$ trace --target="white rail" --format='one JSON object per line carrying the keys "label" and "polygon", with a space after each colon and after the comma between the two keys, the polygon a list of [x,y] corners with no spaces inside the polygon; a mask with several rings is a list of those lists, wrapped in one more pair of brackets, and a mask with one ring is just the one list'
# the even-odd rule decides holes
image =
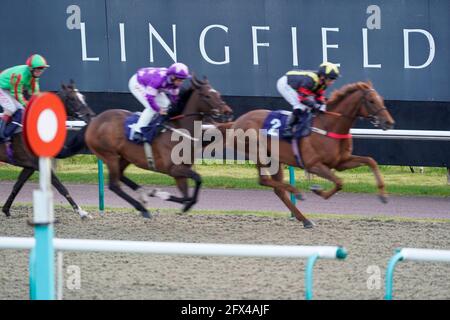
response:
{"label": "white rail", "polygon": [[[197,243],[155,242],[133,241],[103,240],[71,239],[60,239],[54,238],[53,243],[55,251],[85,251],[108,252],[137,253],[141,253],[169,255],[212,256],[262,257],[273,258],[308,258],[305,274],[305,295],[307,300],[312,299],[313,277],[313,270],[315,262],[319,258],[334,259],[345,259],[347,255],[346,251],[343,247],[333,246],[292,246],[270,245],[229,244]],[[0,249],[34,249],[35,243],[35,238],[4,237],[0,237]],[[58,264],[58,277],[61,282],[61,271],[62,260]],[[58,296],[62,298],[62,290],[59,282],[58,291]]]}
{"label": "white rail", "polygon": [[[70,251],[122,252],[131,253],[145,253],[171,255],[185,255],[230,256],[263,257],[296,258],[305,258],[317,254],[319,258],[335,259],[342,254],[342,248],[334,246],[292,246],[270,245],[225,244],[188,243],[166,242],[127,241],[111,240],[66,239],[65,239],[54,238],[54,244],[55,250]],[[0,249],[33,249],[35,242],[34,238],[9,237],[0,237]]]}
{"label": "white rail", "polygon": [[398,262],[406,260],[418,261],[439,262],[450,262],[450,250],[427,249],[411,248],[404,248],[397,250],[396,254],[389,261],[386,273],[386,277],[385,300],[392,300],[393,296],[393,281],[395,268]]}
{"label": "white rail", "polygon": [[[419,130],[392,130],[370,129],[364,129],[352,128],[350,131],[354,138],[364,138],[387,139],[398,139],[421,140],[441,140],[450,141],[450,131],[441,131]],[[66,121],[67,128],[75,130],[81,128],[87,124],[83,121]],[[202,127],[204,130],[214,128],[214,126],[212,125],[203,125]]]}
{"label": "white rail", "polygon": [[396,139],[419,140],[441,140],[450,141],[450,131],[439,131],[417,130],[392,130],[370,129],[351,129],[350,132],[355,138],[364,138],[387,139]]}

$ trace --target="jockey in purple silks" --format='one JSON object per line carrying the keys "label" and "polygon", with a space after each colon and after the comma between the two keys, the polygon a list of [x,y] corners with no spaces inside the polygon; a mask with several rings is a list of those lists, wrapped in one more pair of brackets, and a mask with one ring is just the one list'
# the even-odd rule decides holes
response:
{"label": "jockey in purple silks", "polygon": [[191,77],[187,66],[182,63],[174,63],[168,68],[141,68],[129,79],[129,88],[131,92],[136,98],[145,108],[139,119],[130,132],[130,139],[140,141],[144,139],[142,135],[141,128],[147,126],[154,117],[159,115],[166,115],[170,104],[175,104],[178,100],[178,96],[180,92],[180,88],[184,80]]}

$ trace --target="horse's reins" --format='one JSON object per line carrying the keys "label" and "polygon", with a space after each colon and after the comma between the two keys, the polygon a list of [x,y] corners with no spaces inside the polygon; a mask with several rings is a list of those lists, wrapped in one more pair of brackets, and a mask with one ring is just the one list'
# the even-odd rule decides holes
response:
{"label": "horse's reins", "polygon": [[[201,112],[196,112],[198,113],[194,113],[183,115],[183,114],[172,117],[167,120],[172,121],[174,121],[189,117],[198,116],[204,117],[205,116],[212,116],[212,115],[207,113]],[[193,136],[188,135],[181,131],[168,125],[163,124],[163,125],[165,128],[177,133],[193,141],[197,142],[199,140],[196,138],[191,137]]]}
{"label": "horse's reins", "polygon": [[[338,139],[347,139],[352,137],[353,136],[349,133],[345,134],[340,134],[332,132],[314,127],[312,127],[312,131],[319,134],[327,136],[331,138]],[[373,91],[375,90],[373,89],[366,89],[363,93],[362,101],[361,102],[356,110],[357,111],[365,104],[367,108],[367,97],[368,92]],[[346,115],[334,112],[329,111],[325,111],[324,114],[330,115],[338,117],[345,117],[351,119],[353,119],[353,117]],[[383,108],[380,108],[374,113],[368,116],[368,118],[375,118],[376,120],[377,115],[382,111],[388,109],[385,107],[381,107]]]}
{"label": "horse's reins", "polygon": [[[339,117],[343,117],[352,118],[350,116],[335,112],[329,111],[325,111],[322,113],[329,115]],[[368,89],[364,90],[364,91],[362,104],[361,102],[357,110],[359,110],[363,104],[364,103],[365,105],[367,100],[366,96],[368,93],[369,92],[375,90],[373,89]],[[381,107],[383,108],[380,108],[373,114],[370,116],[376,116],[382,111],[388,109],[385,107]]]}

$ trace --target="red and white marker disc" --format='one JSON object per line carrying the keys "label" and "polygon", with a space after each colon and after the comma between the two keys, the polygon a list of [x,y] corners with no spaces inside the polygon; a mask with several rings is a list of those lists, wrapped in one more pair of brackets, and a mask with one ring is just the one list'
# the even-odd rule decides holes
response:
{"label": "red and white marker disc", "polygon": [[45,92],[33,97],[29,103],[25,111],[23,123],[23,133],[25,142],[32,153],[40,157],[53,157],[58,154],[64,144],[66,136],[66,123],[67,115],[63,103],[56,94]]}

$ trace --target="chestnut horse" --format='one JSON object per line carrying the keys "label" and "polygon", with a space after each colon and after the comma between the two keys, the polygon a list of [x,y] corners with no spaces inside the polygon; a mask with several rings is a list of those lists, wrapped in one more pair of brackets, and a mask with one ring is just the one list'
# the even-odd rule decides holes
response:
{"label": "chestnut horse", "polygon": [[[316,194],[326,200],[338,191],[342,189],[343,181],[335,175],[331,169],[341,171],[366,165],[371,168],[375,176],[380,198],[383,202],[387,201],[383,180],[376,161],[370,157],[352,155],[352,139],[349,132],[357,117],[369,118],[376,127],[380,126],[384,130],[392,128],[394,121],[384,104],[382,97],[376,92],[371,83],[360,82],[349,84],[334,92],[327,103],[327,112],[315,116],[312,123],[313,129],[312,134],[303,138],[295,145],[279,139],[279,150],[270,150],[270,142],[267,150],[271,155],[272,161],[277,161],[281,164],[303,168],[310,172],[333,182],[335,186],[330,190],[324,191],[319,185],[310,189]],[[310,228],[315,225],[304,216],[290,200],[287,191],[295,194],[297,198],[301,199],[300,191],[293,186],[283,182],[283,169],[281,165],[277,173],[266,175],[262,173],[264,166],[256,155],[256,164],[259,174],[259,183],[265,186],[272,187],[277,195],[299,221],[303,222],[305,228]],[[270,112],[269,110],[258,109],[246,113],[238,118],[230,128],[234,130],[241,129],[245,131],[251,129],[259,131],[263,126],[264,121]],[[227,139],[228,148],[232,142],[234,147],[238,137]],[[297,146],[301,161],[298,160],[294,151]],[[250,151],[247,143],[245,152],[248,157]]]}
{"label": "chestnut horse", "polygon": [[[34,172],[39,170],[39,165],[38,158],[31,154],[28,150],[23,141],[22,132],[16,132],[11,138],[10,142],[0,143],[0,161],[15,165],[23,168],[18,177],[9,196],[2,209],[6,216],[10,216],[10,209],[14,200],[28,179],[32,176]],[[84,120],[88,123],[91,117],[95,115],[93,111],[85,103],[83,95],[76,89],[73,80],[67,85],[62,84],[61,89],[57,94],[61,99],[65,107],[68,119]],[[83,128],[72,137],[66,141],[62,153],[56,158],[65,158],[74,155],[85,146],[83,137],[85,129]],[[65,197],[75,211],[83,218],[89,217],[88,213],[81,208],[73,199],[68,191],[60,181],[52,170],[51,179],[53,185],[61,195]]]}
{"label": "chestnut horse", "polygon": [[[171,139],[172,131],[183,129],[192,137],[194,133],[194,121],[200,121],[207,118],[219,119],[224,115],[231,115],[232,111],[222,99],[218,91],[212,88],[207,80],[201,81],[194,76],[191,81],[192,86],[181,95],[178,104],[171,110],[177,110],[182,114],[172,118],[167,126],[168,130],[163,132],[152,141],[151,145],[153,160],[149,162],[143,145],[134,143],[128,140],[125,134],[124,121],[132,113],[126,110],[112,109],[102,112],[90,122],[85,135],[86,144],[93,154],[105,162],[109,172],[109,189],[128,202],[146,218],[151,218],[151,215],[145,207],[145,199],[149,196],[155,196],[165,200],[184,204],[183,212],[188,211],[197,201],[200,188],[202,181],[200,175],[191,169],[193,163],[194,151],[189,162],[175,163],[172,156],[172,149],[179,143]],[[172,176],[175,180],[178,188],[184,197],[177,197],[164,192],[154,190],[149,192],[125,176],[124,171],[131,163],[142,169],[151,170]],[[136,200],[121,189],[120,181],[133,190],[139,192],[141,201]],[[193,195],[189,197],[187,179],[192,179],[195,183]],[[191,143],[192,151],[195,145]]]}

